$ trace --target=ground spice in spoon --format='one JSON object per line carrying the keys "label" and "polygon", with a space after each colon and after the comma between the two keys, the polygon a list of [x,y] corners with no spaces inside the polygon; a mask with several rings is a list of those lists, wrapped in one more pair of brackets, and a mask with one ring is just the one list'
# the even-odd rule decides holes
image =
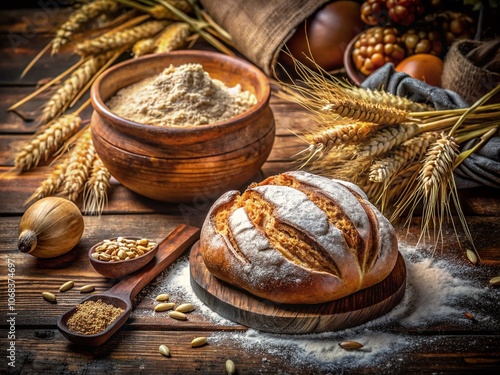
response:
{"label": "ground spice in spoon", "polygon": [[99,333],[103,331],[125,311],[122,308],[116,307],[110,304],[105,303],[100,300],[94,301],[90,300],[76,306],[77,311],[67,320],[67,327],[72,331],[85,334],[86,335],[90,335]]}

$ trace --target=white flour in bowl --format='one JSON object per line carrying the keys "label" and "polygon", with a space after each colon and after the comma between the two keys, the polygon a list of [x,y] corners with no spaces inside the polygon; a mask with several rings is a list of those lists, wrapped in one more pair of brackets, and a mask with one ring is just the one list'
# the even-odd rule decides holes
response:
{"label": "white flour in bowl", "polygon": [[[500,288],[487,286],[487,278],[481,277],[481,267],[472,265],[463,260],[459,261],[443,260],[437,256],[433,258],[412,246],[400,244],[400,250],[405,259],[407,268],[407,290],[400,304],[386,315],[357,327],[340,331],[301,335],[284,335],[267,333],[249,329],[244,332],[217,332],[210,336],[210,344],[216,346],[218,342],[231,343],[256,356],[261,356],[263,366],[272,366],[267,356],[280,357],[302,369],[310,368],[312,372],[318,371],[335,374],[351,371],[361,367],[370,369],[380,373],[393,373],[402,371],[401,366],[403,359],[422,348],[432,352],[432,346],[446,347],[446,332],[429,336],[420,332],[433,331],[432,327],[445,326],[462,329],[479,325],[483,331],[496,330],[500,327],[500,313],[496,316],[482,316],[475,307],[489,305],[486,311],[496,311],[500,297]],[[187,257],[183,257],[164,272],[163,279],[151,294],[151,298],[161,293],[170,293],[172,301],[188,301],[197,306],[196,312],[215,324],[227,326],[236,325],[214,312],[197,298],[190,285],[189,266]],[[361,343],[365,346],[359,351],[347,351],[339,347],[339,343],[345,340],[353,340]],[[467,311],[473,314],[475,321],[464,316]],[[468,348],[449,348],[451,353]],[[475,346],[471,340],[469,350]]]}
{"label": "white flour in bowl", "polygon": [[233,87],[226,87],[224,83],[210,77],[200,64],[184,64],[177,67],[171,65],[159,74],[142,80],[119,91],[105,103],[113,113],[124,118],[143,124],[163,126],[193,126],[213,123],[232,118],[244,112],[257,103],[256,97],[248,91],[242,90],[239,84]]}

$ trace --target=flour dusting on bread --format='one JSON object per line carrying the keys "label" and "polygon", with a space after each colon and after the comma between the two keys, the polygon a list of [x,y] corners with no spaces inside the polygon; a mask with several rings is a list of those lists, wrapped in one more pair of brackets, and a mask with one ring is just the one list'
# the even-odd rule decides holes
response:
{"label": "flour dusting on bread", "polygon": [[258,184],[254,184],[241,194],[235,191],[226,193],[215,202],[207,216],[201,232],[200,245],[204,262],[211,273],[218,278],[258,296],[274,302],[307,304],[325,302],[340,298],[377,283],[386,278],[395,265],[398,253],[396,236],[392,225],[367,199],[360,189],[355,185],[302,172],[290,172],[270,177]]}

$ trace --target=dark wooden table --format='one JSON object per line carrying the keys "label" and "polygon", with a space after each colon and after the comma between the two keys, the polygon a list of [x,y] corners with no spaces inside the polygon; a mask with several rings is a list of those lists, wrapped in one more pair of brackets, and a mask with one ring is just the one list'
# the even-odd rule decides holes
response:
{"label": "dark wooden table", "polygon": [[[338,358],[328,364],[318,364],[306,350],[292,349],[300,338],[285,337],[276,345],[268,335],[257,332],[248,334],[246,327],[213,318],[206,309],[199,308],[189,315],[187,323],[152,314],[155,293],[164,287],[166,274],[161,275],[136,298],[132,316],[123,328],[105,344],[95,349],[78,347],[69,343],[56,328],[56,318],[83,297],[76,289],[59,295],[58,304],[49,304],[41,296],[42,291],[56,291],[63,282],[73,279],[77,285],[94,284],[97,291],[104,291],[117,282],[98,275],[87,261],[86,250],[94,243],[121,233],[157,239],[164,238],[177,224],[201,225],[210,203],[192,205],[188,215],[179,205],[156,202],[137,195],[113,180],[108,204],[102,216],[85,216],[85,233],[76,248],[66,255],[53,260],[42,260],[20,253],[16,248],[19,221],[25,210],[24,201],[50,172],[52,167],[44,165],[29,173],[19,174],[12,171],[14,147],[29,139],[36,125],[5,109],[34,90],[37,84],[55,76],[77,59],[67,52],[53,58],[46,56],[20,81],[19,75],[24,67],[50,39],[54,25],[58,24],[67,11],[62,8],[50,16],[40,9],[2,10],[0,17],[0,246],[0,344],[1,349],[0,373],[47,374],[87,374],[136,373],[157,374],[224,373],[224,362],[229,358],[235,361],[239,374],[369,373],[494,373],[500,369],[500,305],[498,289],[487,285],[489,279],[500,274],[500,198],[497,190],[481,188],[460,191],[462,202],[482,263],[474,267],[467,262],[452,233],[451,226],[447,226],[443,251],[435,255],[466,269],[467,273],[484,292],[483,300],[476,301],[469,312],[479,318],[473,321],[464,317],[413,328],[393,322],[387,329],[387,334],[408,338],[410,344],[384,351],[382,361],[358,361],[345,366],[346,359]],[[289,130],[307,121],[307,116],[299,107],[272,96],[271,104],[277,124],[277,135],[274,148],[258,179],[287,170],[289,157],[304,147]],[[46,96],[41,96],[24,105],[20,113],[28,120],[35,117]],[[353,331],[348,331],[343,335],[318,335],[317,340],[325,343],[325,354],[342,339],[349,339]],[[419,228],[419,218],[415,217],[407,240],[403,226],[396,226],[402,241],[413,241]],[[196,336],[207,336],[210,344],[193,350],[188,343]],[[158,353],[159,344],[166,344],[172,352],[171,358],[165,358]],[[252,340],[259,341],[259,334],[270,345],[251,345]],[[7,287],[15,284],[15,292]],[[429,317],[437,312],[428,310]],[[89,110],[83,116],[89,118]]]}

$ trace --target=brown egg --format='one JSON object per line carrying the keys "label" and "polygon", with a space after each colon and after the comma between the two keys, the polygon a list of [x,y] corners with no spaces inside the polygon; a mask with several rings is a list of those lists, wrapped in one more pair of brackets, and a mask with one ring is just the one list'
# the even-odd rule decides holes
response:
{"label": "brown egg", "polygon": [[[315,65],[309,60],[311,57],[310,51],[315,62],[322,68],[326,70],[331,70],[343,67],[343,58],[344,52],[349,42],[359,33],[364,29],[364,25],[360,17],[360,4],[354,1],[341,0],[332,2],[328,4],[302,23],[297,29],[293,36],[287,41],[286,46],[294,57],[311,68]],[[291,60],[288,56],[282,56],[281,61],[290,64]]]}
{"label": "brown egg", "polygon": [[404,72],[415,78],[425,82],[433,86],[440,87],[441,85],[441,77],[444,63],[440,58],[430,54],[414,54],[404,59],[396,66],[395,71]]}

